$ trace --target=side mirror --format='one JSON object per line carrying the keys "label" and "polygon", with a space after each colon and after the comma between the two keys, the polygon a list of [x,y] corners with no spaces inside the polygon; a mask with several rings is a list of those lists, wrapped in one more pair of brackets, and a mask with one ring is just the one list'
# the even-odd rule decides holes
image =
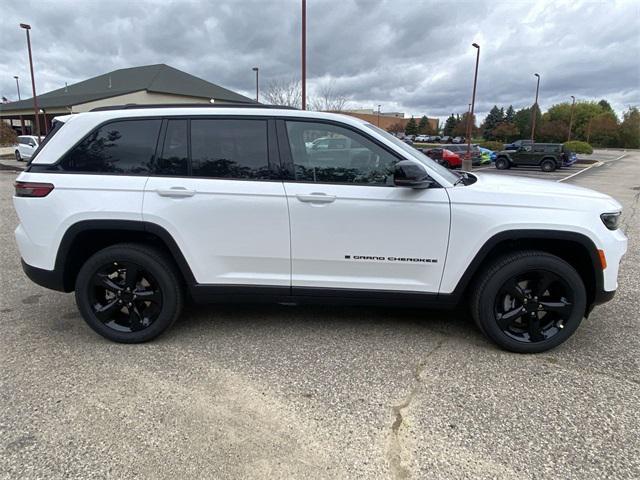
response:
{"label": "side mirror", "polygon": [[409,187],[419,189],[423,189],[430,188],[433,184],[433,182],[429,176],[425,168],[421,165],[412,161],[406,160],[402,160],[395,164],[394,175],[394,183],[396,186]]}

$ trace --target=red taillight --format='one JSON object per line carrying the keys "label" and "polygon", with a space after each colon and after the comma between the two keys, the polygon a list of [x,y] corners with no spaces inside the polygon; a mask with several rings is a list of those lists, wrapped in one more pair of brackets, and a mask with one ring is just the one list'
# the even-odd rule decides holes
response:
{"label": "red taillight", "polygon": [[26,182],[17,181],[14,185],[15,187],[15,197],[30,197],[39,198],[47,196],[54,188],[54,185],[50,183]]}

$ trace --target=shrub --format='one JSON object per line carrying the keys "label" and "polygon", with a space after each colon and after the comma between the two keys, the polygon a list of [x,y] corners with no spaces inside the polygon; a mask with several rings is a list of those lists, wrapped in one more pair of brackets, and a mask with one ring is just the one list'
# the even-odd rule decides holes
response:
{"label": "shrub", "polygon": [[570,141],[564,143],[564,146],[571,151],[580,154],[592,154],[593,150],[592,146],[588,143],[581,141]]}
{"label": "shrub", "polygon": [[13,145],[17,143],[17,134],[9,125],[4,122],[0,122],[0,145]]}
{"label": "shrub", "polygon": [[486,148],[493,151],[500,151],[504,149],[504,144],[500,142],[492,141],[487,141],[479,143],[480,148],[481,147]]}

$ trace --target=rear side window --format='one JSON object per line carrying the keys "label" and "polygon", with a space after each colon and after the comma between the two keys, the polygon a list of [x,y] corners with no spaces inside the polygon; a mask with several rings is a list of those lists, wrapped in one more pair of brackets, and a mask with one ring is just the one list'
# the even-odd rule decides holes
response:
{"label": "rear side window", "polygon": [[241,119],[192,119],[191,124],[191,147],[192,175],[199,177],[258,180],[272,178],[268,158],[267,120]]}
{"label": "rear side window", "polygon": [[148,174],[152,168],[158,135],[161,124],[161,119],[155,120],[131,120],[119,121],[106,124],[96,129],[64,156],[60,164],[62,170],[76,172],[99,173]]}
{"label": "rear side window", "polygon": [[188,146],[187,123],[187,119],[173,119],[167,121],[167,126],[164,138],[162,153],[158,159],[155,173],[160,175],[181,176],[188,176]]}

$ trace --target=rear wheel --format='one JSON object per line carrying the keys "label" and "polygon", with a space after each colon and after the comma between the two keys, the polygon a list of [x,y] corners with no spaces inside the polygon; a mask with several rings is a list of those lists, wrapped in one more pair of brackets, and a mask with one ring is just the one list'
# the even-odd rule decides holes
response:
{"label": "rear wheel", "polygon": [[525,251],[514,253],[500,258],[487,268],[475,285],[471,307],[474,319],[484,334],[504,349],[520,353],[534,353],[546,351],[559,345],[569,338],[579,326],[586,310],[586,291],[582,279],[573,267],[558,257],[539,251]]}
{"label": "rear wheel", "polygon": [[119,244],[101,250],[88,259],[80,270],[76,281],[75,290],[76,301],[83,318],[92,329],[109,340],[125,343],[139,343],[153,339],[169,328],[179,316],[183,305],[183,294],[178,275],[171,261],[159,250],[139,244]]}
{"label": "rear wheel", "polygon": [[507,159],[503,157],[500,157],[496,159],[495,163],[495,167],[498,169],[508,169],[510,165],[508,159]]}
{"label": "rear wheel", "polygon": [[545,159],[541,164],[541,170],[545,172],[552,172],[556,170],[556,163],[554,160],[550,159]]}
{"label": "rear wheel", "polygon": [[15,154],[16,161],[21,161],[22,159],[21,155],[18,149],[17,151],[16,149]]}

